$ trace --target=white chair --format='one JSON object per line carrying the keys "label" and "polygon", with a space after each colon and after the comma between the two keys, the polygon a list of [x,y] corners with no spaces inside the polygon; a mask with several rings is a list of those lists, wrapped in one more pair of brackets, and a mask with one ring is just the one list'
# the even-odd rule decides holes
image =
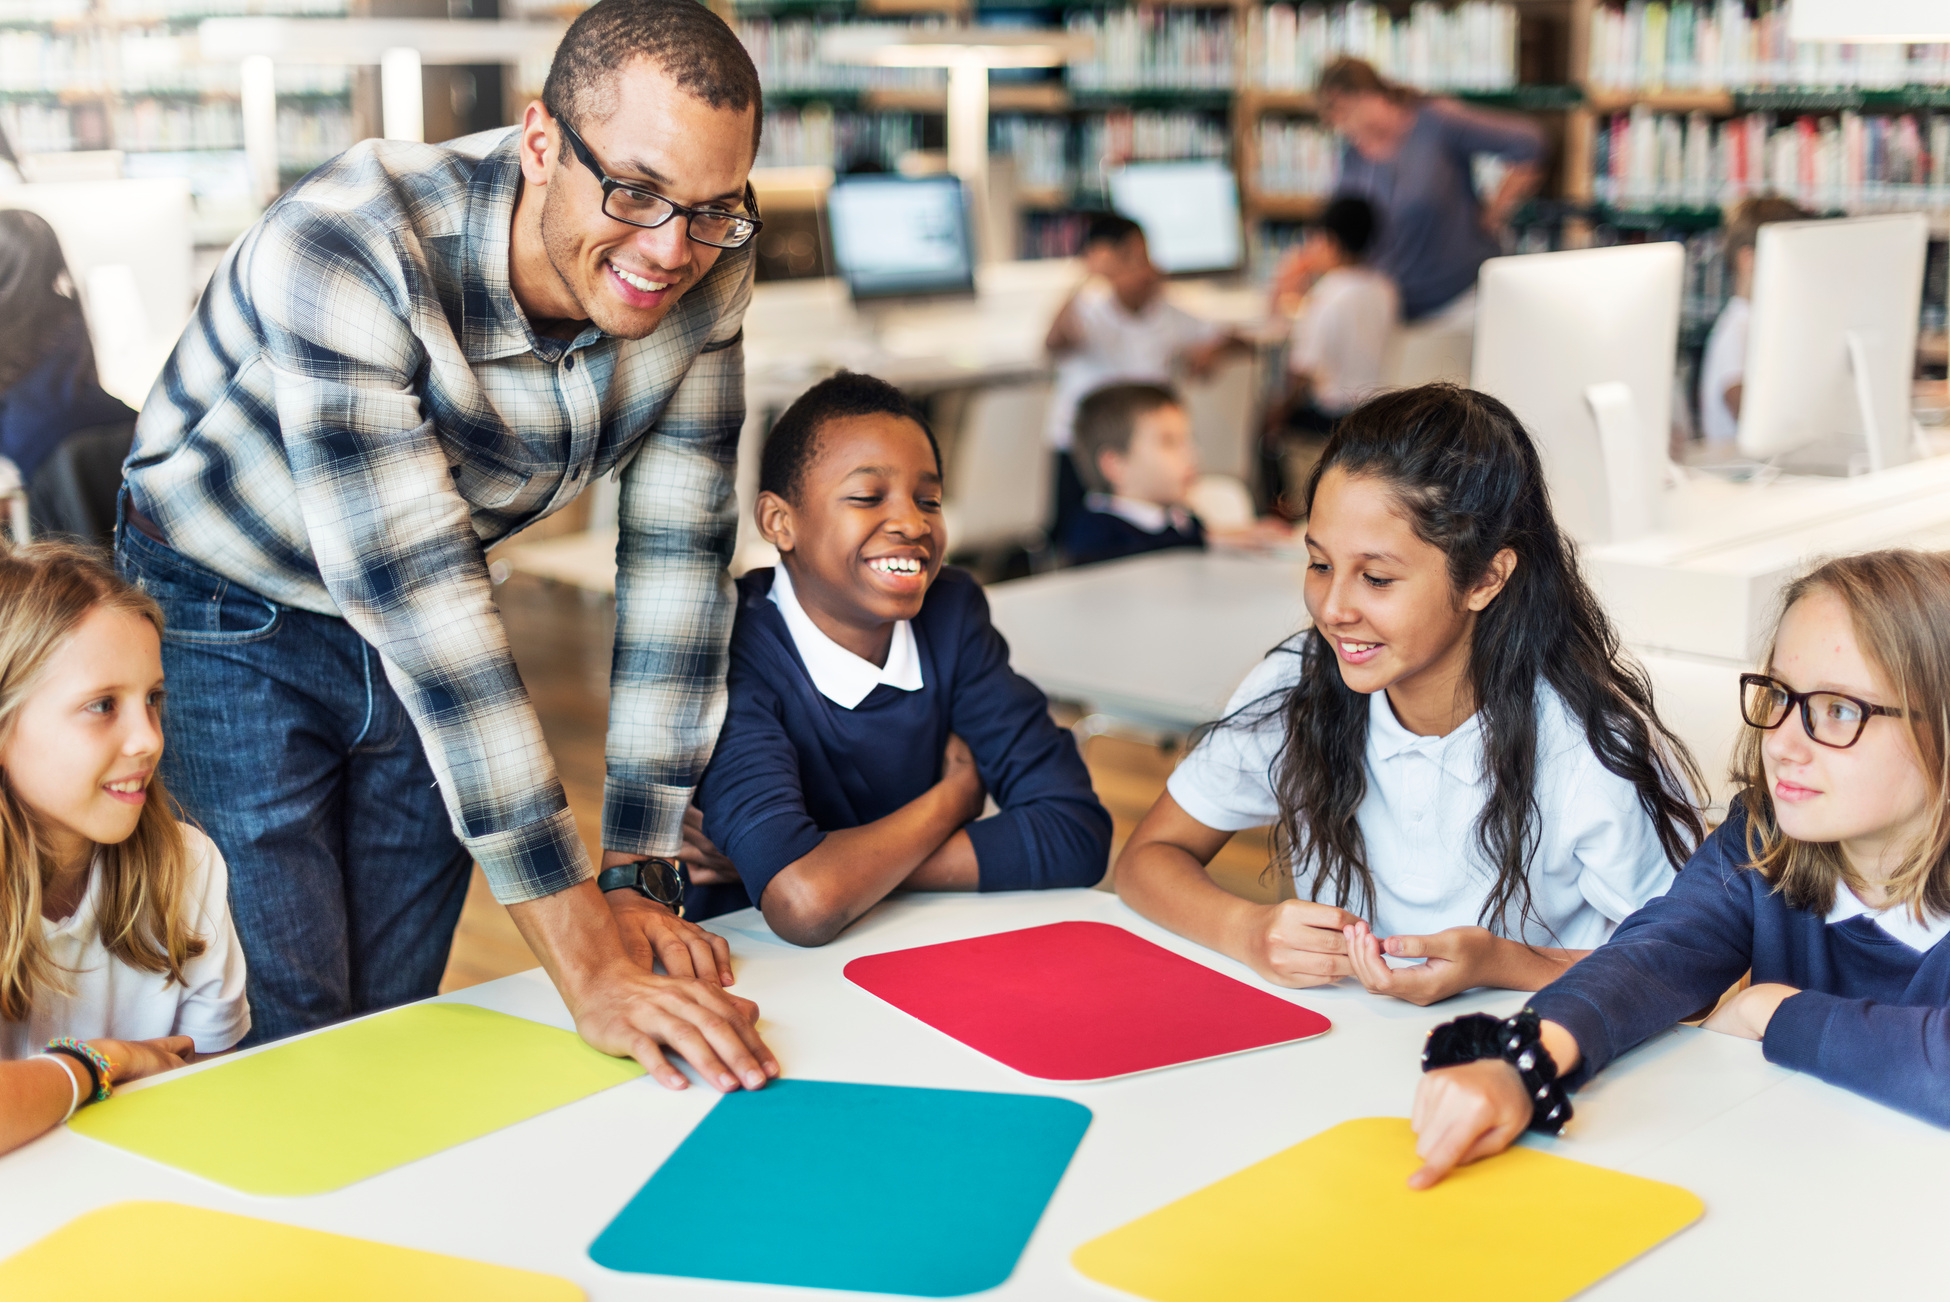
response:
{"label": "white chair", "polygon": [[31,536],[28,503],[25,487],[16,465],[9,459],[0,456],[0,500],[7,508],[9,528],[16,544],[24,544],[30,541]]}
{"label": "white chair", "polygon": [[1234,476],[1219,474],[1203,474],[1194,484],[1188,496],[1187,504],[1210,531],[1225,532],[1244,530],[1253,526],[1257,519],[1251,494],[1244,482]]}
{"label": "white chair", "polygon": [[1047,381],[987,386],[974,392],[967,405],[946,482],[946,522],[951,550],[984,552],[1020,546],[1035,554],[1046,551],[1050,543],[1045,530],[1052,498],[1051,455],[1043,439],[1051,386]]}
{"label": "white chair", "polygon": [[1254,449],[1258,433],[1262,372],[1258,356],[1229,356],[1218,363],[1210,377],[1200,381],[1183,376],[1178,386],[1186,404],[1203,470],[1249,481],[1254,473]]}
{"label": "white chair", "polygon": [[1459,321],[1438,317],[1428,321],[1399,327],[1392,334],[1383,366],[1383,382],[1389,388],[1413,387],[1436,382],[1448,382],[1466,386],[1470,383],[1473,355],[1473,321]]}

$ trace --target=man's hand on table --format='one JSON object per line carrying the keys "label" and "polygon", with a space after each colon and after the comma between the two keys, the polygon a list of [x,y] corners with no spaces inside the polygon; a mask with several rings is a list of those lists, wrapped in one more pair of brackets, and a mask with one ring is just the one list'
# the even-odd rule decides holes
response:
{"label": "man's hand on table", "polygon": [[[653,937],[683,936],[683,962],[695,963],[688,934],[709,935],[637,896],[638,903],[662,916],[658,920],[626,903],[616,912],[591,880],[557,893],[509,906],[510,915],[567,1004],[581,1038],[604,1053],[635,1058],[656,1081],[671,1089],[684,1089],[689,1081],[667,1060],[666,1050],[674,1050],[718,1090],[758,1089],[781,1072],[778,1062],[756,1031],[758,1005],[722,990],[721,977],[658,976],[649,967],[649,954],[662,954]],[[704,962],[728,975],[730,962],[721,938],[710,937]],[[637,936],[633,947],[624,938],[632,930]]]}
{"label": "man's hand on table", "polygon": [[671,977],[696,978],[728,987],[735,982],[728,945],[721,937],[675,915],[670,910],[628,888],[606,892],[605,896],[628,956],[647,971],[659,960]]}

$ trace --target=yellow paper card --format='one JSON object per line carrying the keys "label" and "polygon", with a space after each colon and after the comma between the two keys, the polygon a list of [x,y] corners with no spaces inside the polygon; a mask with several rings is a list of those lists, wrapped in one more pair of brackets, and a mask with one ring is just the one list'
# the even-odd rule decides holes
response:
{"label": "yellow paper card", "polygon": [[1075,1267],[1092,1280],[1159,1302],[1289,1302],[1297,1298],[1341,1299],[1374,1295],[1439,1297],[1448,1302],[1556,1302],[1569,1297],[1699,1218],[1704,1205],[1684,1189],[1522,1148],[1459,1169],[1432,1191],[1411,1192],[1404,1182],[1420,1166],[1409,1121],[1398,1117],[1350,1120],[1081,1246],[1071,1255]]}
{"label": "yellow paper card", "polygon": [[582,1302],[584,1291],[562,1278],[170,1203],[124,1202],[90,1212],[0,1263],[0,1297],[57,1302],[220,1302],[419,1302],[433,1298],[465,1298],[472,1302]]}
{"label": "yellow paper card", "polygon": [[310,1195],[334,1190],[563,1105],[643,1074],[636,1062],[609,1058],[563,1030],[469,1005],[423,1004],[401,1008],[85,1108],[69,1123],[75,1131],[246,1193],[279,1196]]}

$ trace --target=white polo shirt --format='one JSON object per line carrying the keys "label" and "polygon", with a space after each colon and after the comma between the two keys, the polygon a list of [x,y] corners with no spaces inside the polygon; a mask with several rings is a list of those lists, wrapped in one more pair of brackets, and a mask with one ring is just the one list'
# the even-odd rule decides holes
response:
{"label": "white polo shirt", "polygon": [[[1414,735],[1397,721],[1384,691],[1370,696],[1369,733],[1364,760],[1368,792],[1357,813],[1376,896],[1365,917],[1379,936],[1428,934],[1451,927],[1475,925],[1496,874],[1477,841],[1476,823],[1486,798],[1480,715],[1443,738]],[[1556,692],[1540,684],[1536,796],[1540,837],[1530,874],[1534,912],[1522,938],[1535,944],[1588,950],[1607,939],[1618,921],[1669,888],[1675,876],[1632,784],[1604,769]],[[1226,832],[1269,825],[1277,819],[1272,773],[1284,739],[1284,722],[1276,711],[1262,721],[1220,725],[1187,756],[1167,782],[1174,800],[1197,821]],[[1299,679],[1302,662],[1297,639],[1276,650],[1250,673],[1227,705],[1227,716],[1290,688]],[[1298,868],[1295,884],[1306,899],[1312,871]],[[1346,906],[1361,914],[1362,900]]]}
{"label": "white polo shirt", "polygon": [[237,1045],[251,1026],[245,991],[245,959],[227,904],[227,868],[219,851],[202,831],[183,824],[190,862],[190,883],[185,897],[196,933],[205,940],[205,952],[185,964],[185,984],[174,984],[167,975],[140,971],[112,956],[103,944],[97,927],[101,874],[94,870],[77,911],[59,922],[42,922],[53,961],[69,969],[70,994],[40,991],[26,1022],[0,1022],[0,1059],[18,1059],[37,1053],[48,1040],[63,1036],[143,1040],[179,1035],[192,1036],[197,1053],[217,1053]]}
{"label": "white polo shirt", "polygon": [[1047,441],[1052,449],[1067,450],[1073,441],[1075,413],[1081,401],[1099,388],[1118,383],[1170,384],[1175,363],[1185,352],[1220,337],[1224,328],[1202,321],[1166,301],[1162,292],[1136,313],[1127,310],[1106,285],[1090,284],[1078,295],[1073,312],[1080,338],[1077,348],[1059,357],[1046,428]]}
{"label": "white polo shirt", "polygon": [[1384,387],[1383,367],[1390,338],[1399,320],[1399,299],[1394,283],[1385,274],[1366,267],[1357,266],[1332,269],[1315,284],[1294,324],[1288,359],[1289,370],[1312,376],[1312,401],[1319,410],[1337,415],[1350,411]]}

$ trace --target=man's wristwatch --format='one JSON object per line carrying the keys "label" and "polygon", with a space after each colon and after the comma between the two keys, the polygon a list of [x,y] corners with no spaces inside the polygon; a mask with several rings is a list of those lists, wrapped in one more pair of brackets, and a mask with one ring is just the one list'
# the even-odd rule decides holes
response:
{"label": "man's wristwatch", "polygon": [[597,883],[602,892],[629,889],[656,903],[665,906],[681,918],[684,911],[683,901],[688,881],[681,863],[665,858],[648,856],[628,863],[604,869],[598,874]]}

